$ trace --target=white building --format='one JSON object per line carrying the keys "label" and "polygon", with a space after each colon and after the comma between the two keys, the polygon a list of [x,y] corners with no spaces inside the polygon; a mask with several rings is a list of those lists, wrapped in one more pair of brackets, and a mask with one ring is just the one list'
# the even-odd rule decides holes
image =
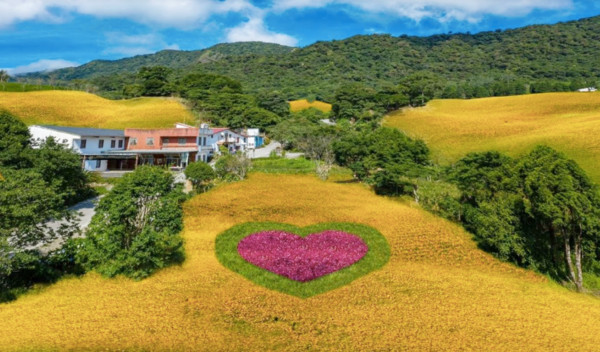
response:
{"label": "white building", "polygon": [[588,88],[584,88],[578,89],[578,92],[595,92],[598,90],[594,87],[586,87]]}
{"label": "white building", "polygon": [[104,154],[110,151],[121,151],[126,149],[126,139],[123,130],[103,129],[71,127],[44,125],[34,125],[29,127],[30,133],[34,142],[39,142],[44,141],[49,137],[53,137],[57,142],[67,146],[82,156],[82,163],[85,170],[92,171],[105,171],[109,169],[123,169],[127,160],[118,159]]}
{"label": "white building", "polygon": [[197,160],[202,161],[207,161],[220,153],[219,147],[222,146],[226,147],[231,154],[235,153],[238,151],[244,152],[248,147],[248,140],[247,136],[235,132],[228,128],[211,128],[206,124],[202,124],[199,129],[198,142],[198,153]]}

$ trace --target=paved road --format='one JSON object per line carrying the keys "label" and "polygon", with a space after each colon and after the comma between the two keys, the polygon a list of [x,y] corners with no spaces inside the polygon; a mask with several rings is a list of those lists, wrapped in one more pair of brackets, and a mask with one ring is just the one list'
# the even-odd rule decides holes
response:
{"label": "paved road", "polygon": [[[261,158],[268,158],[274,150],[281,148],[281,144],[277,141],[273,141],[264,147],[253,150],[247,150],[247,156],[252,159]],[[303,155],[303,153],[296,153],[286,152],[286,158],[291,159],[297,158]]]}
{"label": "paved road", "polygon": [[[79,203],[69,209],[74,211],[80,214],[75,217],[79,222],[79,227],[82,233],[87,229],[95,212],[95,208],[97,205],[100,197],[96,197]],[[57,249],[62,245],[63,241],[62,239],[58,239],[40,248],[41,253],[47,253],[50,251]],[[49,228],[56,230],[66,221],[55,221],[48,223]]]}

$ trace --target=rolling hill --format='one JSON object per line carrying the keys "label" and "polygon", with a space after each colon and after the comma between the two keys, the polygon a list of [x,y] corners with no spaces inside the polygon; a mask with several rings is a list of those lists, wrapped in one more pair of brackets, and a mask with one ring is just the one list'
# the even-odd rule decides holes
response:
{"label": "rolling hill", "polygon": [[9,111],[29,125],[36,124],[46,124],[85,127],[108,128],[148,128],[171,127],[177,122],[192,122],[196,120],[191,112],[177,100],[168,98],[140,98],[116,101],[105,99],[93,94],[75,91],[39,91],[41,92],[11,93],[0,92],[0,109]]}
{"label": "rolling hill", "polygon": [[515,156],[529,151],[536,145],[545,144],[565,153],[568,157],[574,159],[596,182],[600,182],[600,112],[600,93],[549,93],[543,94],[464,100],[435,100],[428,103],[426,107],[405,109],[391,114],[384,121],[385,125],[398,128],[413,136],[422,138],[433,151],[434,159],[444,165],[457,160],[469,152],[496,150]]}
{"label": "rolling hill", "polygon": [[[248,180],[218,187],[185,203],[185,238],[186,261],[180,266],[164,270],[145,280],[137,282],[125,279],[104,279],[95,274],[65,279],[49,287],[25,295],[14,302],[0,305],[0,350],[131,350],[258,351],[279,349],[292,350],[413,350],[417,351],[476,350],[515,351],[525,348],[529,351],[595,351],[600,341],[600,305],[597,299],[571,292],[541,276],[499,261],[479,250],[467,234],[457,226],[411,206],[375,195],[362,185],[323,182],[312,176],[252,174]],[[391,259],[383,268],[359,278],[346,286],[305,299],[287,295],[257,285],[221,265],[215,256],[215,236],[233,225],[250,221],[275,221],[303,226],[324,222],[355,222],[375,227],[386,237],[391,247]]]}
{"label": "rolling hill", "polygon": [[445,84],[470,84],[472,88],[487,89],[495,82],[518,82],[522,86],[537,80],[552,80],[574,82],[576,86],[597,84],[600,68],[597,64],[600,53],[600,16],[581,20],[551,25],[538,25],[509,30],[471,34],[467,33],[443,34],[426,37],[378,35],[361,35],[342,40],[318,42],[303,48],[291,48],[258,43],[250,44],[236,43],[219,45],[202,51],[190,52],[168,51],[116,61],[95,61],[79,67],[60,70],[42,76],[60,80],[68,80],[120,73],[134,73],[143,65],[164,65],[180,70],[180,74],[195,71],[225,75],[241,81],[246,89],[253,92],[263,89],[283,91],[290,99],[312,96],[330,102],[336,89],[343,83],[359,82],[378,88],[391,84],[395,85],[412,73],[423,70],[437,74]]}

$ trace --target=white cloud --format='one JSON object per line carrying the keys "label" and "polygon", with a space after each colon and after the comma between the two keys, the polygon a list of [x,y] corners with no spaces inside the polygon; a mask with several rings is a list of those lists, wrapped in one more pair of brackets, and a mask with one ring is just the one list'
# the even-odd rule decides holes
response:
{"label": "white cloud", "polygon": [[273,6],[274,10],[279,12],[291,9],[320,8],[329,5],[348,5],[370,13],[392,15],[419,20],[425,17],[432,17],[444,20],[456,19],[457,20],[478,21],[482,16],[487,14],[510,17],[524,16],[534,10],[555,10],[573,8],[573,0],[505,0],[501,1],[493,0],[367,0],[277,0]]}
{"label": "white cloud", "polygon": [[21,21],[32,20],[57,21],[61,20],[61,16],[56,14],[57,10],[68,13],[75,13],[105,18],[126,18],[136,22],[185,29],[196,28],[214,14],[239,13],[255,7],[247,0],[159,0],[22,0],[0,0],[0,27],[5,27]]}
{"label": "white cloud", "polygon": [[274,43],[291,46],[295,46],[299,42],[295,38],[285,34],[277,33],[268,30],[265,25],[263,19],[260,17],[252,17],[247,21],[238,26],[227,30],[227,34],[226,38],[228,42],[239,42],[256,41]]}
{"label": "white cloud", "polygon": [[59,59],[57,60],[52,60],[44,59],[36,62],[31,63],[27,65],[11,68],[7,68],[6,71],[11,75],[16,75],[25,73],[34,72],[45,71],[45,72],[67,67],[72,67],[80,65],[74,62]]}
{"label": "white cloud", "polygon": [[107,32],[105,34],[106,40],[109,45],[103,52],[105,54],[118,54],[124,56],[133,56],[153,53],[157,51],[165,49],[176,50],[180,50],[179,46],[175,43],[167,44],[161,35],[157,33],[130,35],[120,32]]}

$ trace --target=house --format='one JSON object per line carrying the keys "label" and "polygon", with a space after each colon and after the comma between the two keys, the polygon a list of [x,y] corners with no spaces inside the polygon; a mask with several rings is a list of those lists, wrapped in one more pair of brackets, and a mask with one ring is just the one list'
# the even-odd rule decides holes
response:
{"label": "house", "polygon": [[234,131],[228,128],[211,128],[206,124],[202,124],[200,128],[180,123],[176,123],[175,128],[149,129],[132,129],[118,130],[41,125],[31,126],[29,130],[34,140],[42,141],[51,136],[58,142],[65,145],[81,155],[83,168],[89,171],[102,171],[133,170],[139,165],[147,164],[165,166],[179,169],[183,169],[192,161],[209,161],[221,152],[219,147],[225,147],[231,153],[257,148],[263,145],[263,138],[260,134],[259,129],[248,129],[240,133]]}
{"label": "house", "polygon": [[123,170],[131,169],[135,166],[129,157],[108,154],[111,152],[121,152],[125,150],[127,140],[123,130],[72,127],[45,125],[34,125],[29,127],[29,131],[32,136],[33,141],[38,143],[44,141],[49,137],[53,137],[55,141],[66,146],[74,151],[82,157],[82,165],[85,170],[92,171]]}
{"label": "house", "polygon": [[[198,139],[199,129],[188,125],[181,124],[177,124],[175,128],[151,129],[125,129],[124,134],[128,141],[125,154],[133,156],[136,160],[135,164],[140,165],[144,164],[165,166],[179,168],[185,168],[192,161],[196,161],[199,149],[197,143]],[[119,152],[115,152],[111,154],[119,154]]]}
{"label": "house", "polygon": [[248,129],[244,130],[241,134],[245,138],[246,146],[247,149],[254,149],[262,147],[264,144],[264,139],[260,134],[260,130],[256,128],[251,128],[253,129]]}
{"label": "house", "polygon": [[211,128],[206,124],[202,124],[199,129],[198,140],[199,155],[198,160],[207,162],[216,155],[220,154],[220,147],[222,146],[226,148],[231,154],[239,151],[244,152],[247,148],[248,138],[244,134],[236,132],[228,128],[220,127]]}

